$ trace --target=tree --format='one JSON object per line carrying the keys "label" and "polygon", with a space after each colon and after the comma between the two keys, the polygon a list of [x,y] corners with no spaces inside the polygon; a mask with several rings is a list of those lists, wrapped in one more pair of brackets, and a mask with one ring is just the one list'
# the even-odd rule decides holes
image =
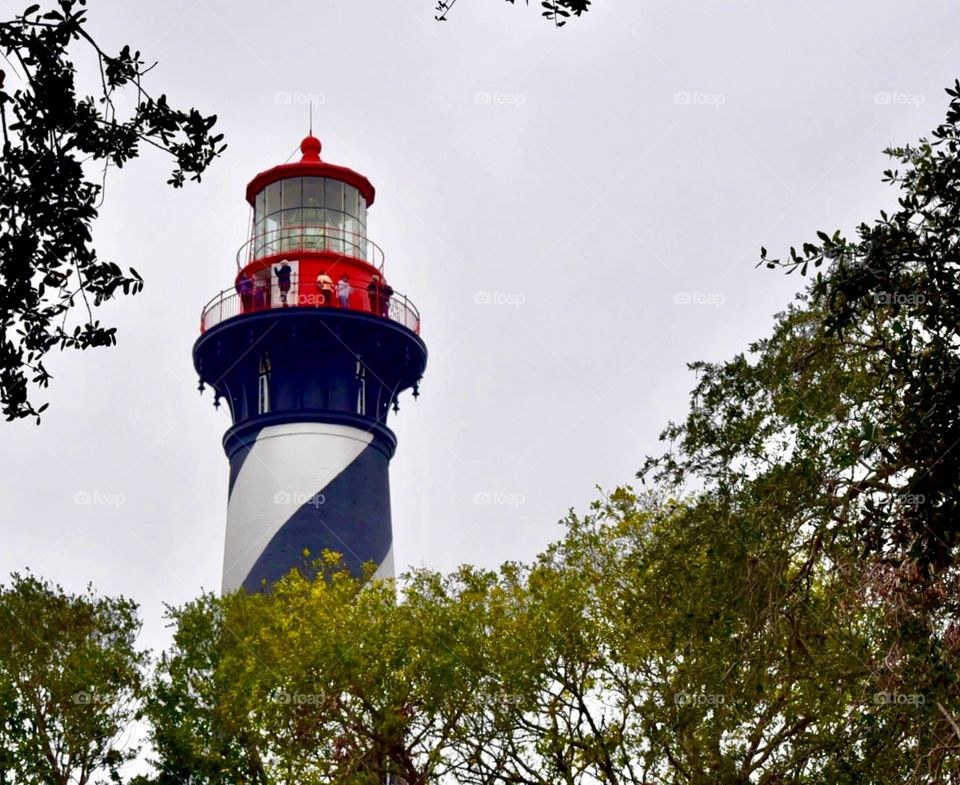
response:
{"label": "tree", "polygon": [[899,210],[858,226],[856,241],[847,240],[840,232],[818,232],[820,243],[805,243],[800,252],[792,247],[787,261],[763,259],[769,268],[782,267],[789,272],[821,268],[809,287],[811,308],[820,310],[823,339],[812,347],[831,345],[839,352],[872,362],[879,373],[868,390],[860,392],[859,401],[871,407],[860,423],[865,434],[846,456],[862,465],[858,476],[841,479],[837,491],[860,500],[858,524],[868,550],[905,565],[913,564],[924,582],[953,567],[960,531],[960,390],[956,384],[960,370],[960,178],[960,80],[947,93],[951,98],[946,120],[933,133],[933,139],[885,151],[905,168],[884,171],[884,180],[900,188]]}
{"label": "tree", "polygon": [[820,231],[818,243],[806,243],[785,261],[761,259],[771,267],[816,274],[794,304],[777,318],[773,333],[728,362],[692,365],[700,377],[687,418],[663,431],[672,450],[646,462],[639,476],[672,486],[694,483],[711,505],[793,528],[799,537],[793,550],[801,571],[834,585],[848,584],[871,632],[861,660],[869,668],[873,701],[849,716],[835,736],[838,752],[830,759],[835,781],[934,782],[958,776],[960,692],[956,672],[960,650],[957,549],[960,466],[960,393],[955,382],[960,364],[960,209],[956,195],[960,189],[960,83],[952,88],[946,122],[935,130],[932,141],[887,150],[905,168],[886,171],[885,179],[899,188],[898,211],[859,227],[857,241]]}
{"label": "tree", "polygon": [[[0,129],[4,138],[0,164],[0,402],[7,420],[41,414],[48,404],[35,405],[35,389],[47,387],[51,378],[43,359],[54,347],[81,349],[115,344],[115,328],[103,326],[92,310],[120,293],[136,294],[144,283],[135,269],[125,272],[115,263],[100,258],[92,244],[91,228],[102,202],[108,167],[120,167],[139,155],[141,145],[151,145],[171,155],[176,163],[168,183],[179,188],[188,177],[197,181],[210,162],[223,151],[222,136],[212,132],[217,117],[171,108],[165,94],[153,99],[142,83],[152,67],[126,45],[116,54],[108,54],[87,32],[85,0],[58,0],[49,11],[35,4],[9,21],[0,22],[0,52],[7,64],[0,73]],[[70,51],[76,43],[89,47],[98,62],[100,88],[97,96],[77,96],[76,70]],[[131,92],[135,108],[125,117],[117,106],[125,92]]]}
{"label": "tree", "polygon": [[848,781],[836,774],[858,753],[845,750],[851,714],[871,707],[871,642],[878,614],[851,601],[855,590],[833,576],[805,572],[794,556],[802,537],[788,523],[718,508],[709,497],[680,502],[637,495],[623,487],[595,504],[588,516],[569,515],[564,538],[526,567],[506,565],[484,594],[485,637],[474,666],[488,688],[461,721],[466,731],[455,738],[449,753],[457,760],[457,783],[630,783],[803,783]]}
{"label": "tree", "polygon": [[0,741],[0,782],[24,785],[85,785],[108,777],[117,783],[123,766],[137,755],[138,749],[127,740],[131,723],[139,717],[139,704],[147,654],[136,648],[135,641],[140,625],[135,604],[127,600],[99,597],[89,590],[78,596],[31,576],[12,575],[10,585],[0,588]]}
{"label": "tree", "polygon": [[399,602],[392,582],[367,583],[345,571],[336,555],[328,553],[318,565],[318,578],[311,580],[294,571],[272,587],[269,594],[238,593],[220,598],[211,596],[169,613],[176,626],[175,644],[162,657],[148,703],[158,783],[182,782],[188,775],[194,783],[382,783],[388,773],[411,785],[437,781],[450,773],[450,763],[441,753],[459,728],[456,720],[473,700],[477,675],[465,665],[483,633],[469,596],[443,597],[438,576],[425,573],[414,579]]}
{"label": "tree", "polygon": [[[391,582],[366,584],[328,561],[315,582],[293,571],[267,594],[208,597],[172,614],[178,626],[174,646],[162,658],[149,709],[160,782],[255,783],[381,782],[388,772],[409,783],[641,785],[648,783],[854,782],[863,757],[853,712],[887,710],[871,702],[882,613],[858,602],[845,572],[809,571],[798,557],[807,538],[792,519],[778,520],[774,504],[754,512],[723,510],[709,497],[680,502],[639,497],[622,488],[600,501],[587,516],[568,516],[565,536],[529,565],[509,563],[496,571],[464,567],[446,577],[422,569],[402,578],[398,597]],[[899,746],[873,754],[889,773],[903,769],[888,762]]]}
{"label": "tree", "polygon": [[[565,25],[571,16],[579,17],[590,8],[591,0],[541,0],[542,16],[551,21],[559,28]],[[439,0],[436,7],[436,21],[446,21],[457,0]],[[505,0],[511,4],[515,4],[515,0]],[[529,6],[529,0],[526,0],[526,5]]]}

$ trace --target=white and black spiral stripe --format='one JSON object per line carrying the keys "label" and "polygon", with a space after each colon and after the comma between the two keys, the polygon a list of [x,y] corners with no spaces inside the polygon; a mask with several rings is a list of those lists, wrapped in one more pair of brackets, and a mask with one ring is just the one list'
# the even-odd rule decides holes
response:
{"label": "white and black spiral stripe", "polygon": [[246,433],[229,446],[230,480],[222,591],[226,593],[241,588],[255,592],[272,583],[297,566],[305,566],[325,550],[339,552],[350,570],[359,575],[364,564],[371,562],[377,565],[376,577],[393,577],[392,535],[388,467],[392,449],[376,433],[350,425],[315,422],[295,422],[269,425]]}

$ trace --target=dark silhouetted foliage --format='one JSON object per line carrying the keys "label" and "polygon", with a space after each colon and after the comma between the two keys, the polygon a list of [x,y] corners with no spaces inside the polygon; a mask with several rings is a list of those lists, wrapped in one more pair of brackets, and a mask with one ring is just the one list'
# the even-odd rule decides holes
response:
{"label": "dark silhouetted foliage", "polygon": [[[554,23],[556,27],[563,27],[571,16],[578,17],[590,9],[591,0],[541,0],[542,15]],[[436,21],[446,21],[457,0],[440,0],[436,7]],[[511,4],[515,4],[515,0],[505,0]],[[529,6],[529,0],[526,0],[526,5]]]}
{"label": "dark silhouetted foliage", "polygon": [[[121,292],[134,295],[144,285],[135,268],[125,272],[116,263],[101,259],[93,246],[91,230],[103,198],[107,167],[121,167],[139,154],[141,144],[153,145],[174,157],[175,166],[168,182],[178,188],[189,178],[195,181],[223,148],[222,136],[212,132],[217,117],[171,107],[164,94],[155,99],[145,91],[141,80],[151,68],[127,45],[116,54],[107,54],[86,30],[85,0],[59,0],[50,10],[34,5],[8,21],[0,22],[0,53],[6,61],[0,74],[0,129],[3,143],[0,173],[0,402],[7,420],[39,415],[48,404],[34,405],[35,389],[47,387],[52,376],[44,366],[44,357],[54,347],[78,349],[115,344],[115,328],[104,326],[94,316],[93,309]],[[76,70],[70,51],[75,45],[92,49],[100,67],[98,96],[77,95]],[[136,99],[134,108],[124,117],[116,106],[120,96]]]}

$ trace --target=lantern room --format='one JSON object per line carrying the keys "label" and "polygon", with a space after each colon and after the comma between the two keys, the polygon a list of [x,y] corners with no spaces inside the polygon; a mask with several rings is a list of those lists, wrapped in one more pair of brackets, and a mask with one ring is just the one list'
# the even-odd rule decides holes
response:
{"label": "lantern room", "polygon": [[354,185],[329,177],[306,176],[302,177],[285,177],[266,186],[254,196],[253,235],[255,239],[254,255],[261,256],[282,251],[285,246],[298,245],[298,235],[304,235],[302,245],[312,250],[332,250],[365,259],[367,200]]}
{"label": "lantern room", "polygon": [[339,309],[365,313],[397,322],[418,334],[420,316],[412,303],[389,285],[385,277],[383,251],[367,236],[367,214],[376,194],[369,180],[354,170],[325,162],[320,158],[321,142],[310,134],[300,144],[301,159],[260,172],[247,186],[246,199],[253,210],[249,238],[237,254],[237,273],[232,287],[222,291],[205,306],[201,316],[201,333],[228,319],[272,310],[302,307]]}
{"label": "lantern room", "polygon": [[246,197],[253,210],[250,239],[238,252],[236,285],[241,314],[277,307],[318,306],[342,307],[388,316],[393,292],[384,278],[382,251],[367,237],[367,212],[376,194],[368,179],[354,170],[325,162],[320,158],[321,142],[310,135],[300,144],[301,161],[276,166],[257,175],[247,186]]}

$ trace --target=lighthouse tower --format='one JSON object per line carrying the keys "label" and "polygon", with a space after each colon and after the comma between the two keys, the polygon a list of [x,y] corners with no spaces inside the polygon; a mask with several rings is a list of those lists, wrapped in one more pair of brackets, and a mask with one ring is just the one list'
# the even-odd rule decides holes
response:
{"label": "lighthouse tower", "polygon": [[365,175],[321,160],[321,142],[311,135],[301,142],[301,160],[262,171],[247,185],[246,198],[253,209],[251,237],[238,254],[235,284],[214,297],[203,310],[193,357],[202,392],[206,384],[214,389],[214,405],[227,402],[233,422],[222,439],[230,468],[222,591],[261,589],[298,567],[327,549],[341,553],[347,566],[358,575],[366,563],[374,563],[377,578],[394,575],[388,467],[398,442],[387,424],[388,411],[397,409],[400,393],[412,387],[416,397],[428,354],[420,335],[419,313],[410,301],[387,284],[382,251],[367,237],[367,214],[374,201],[375,189]]}

